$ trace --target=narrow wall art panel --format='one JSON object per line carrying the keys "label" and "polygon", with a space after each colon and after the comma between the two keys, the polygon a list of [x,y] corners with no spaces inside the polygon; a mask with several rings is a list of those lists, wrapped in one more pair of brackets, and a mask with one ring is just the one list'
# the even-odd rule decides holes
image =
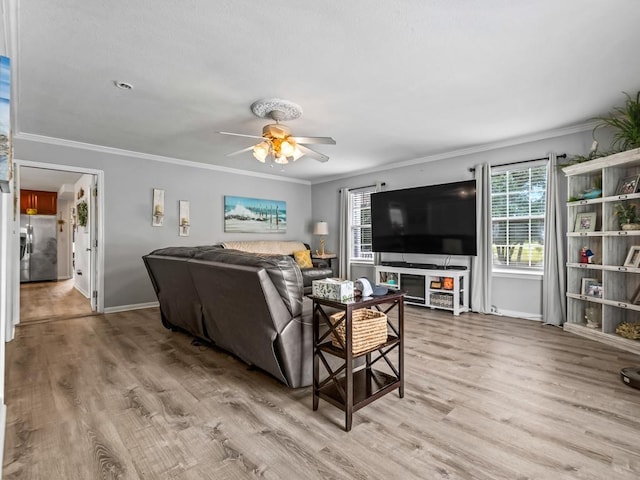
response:
{"label": "narrow wall art panel", "polygon": [[190,201],[179,200],[179,236],[189,236],[190,232]]}
{"label": "narrow wall art panel", "polygon": [[9,193],[9,183],[11,179],[12,165],[10,111],[10,60],[8,57],[0,56],[0,192]]}
{"label": "narrow wall art panel", "polygon": [[224,232],[230,232],[253,233],[285,233],[287,221],[286,201],[260,199],[232,196],[224,196]]}

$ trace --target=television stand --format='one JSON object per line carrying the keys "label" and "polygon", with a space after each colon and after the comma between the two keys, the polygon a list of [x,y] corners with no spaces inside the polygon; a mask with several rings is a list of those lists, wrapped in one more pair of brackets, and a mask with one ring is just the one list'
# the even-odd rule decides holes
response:
{"label": "television stand", "polygon": [[375,269],[375,283],[396,290],[402,290],[405,294],[405,303],[415,305],[452,311],[457,316],[461,313],[469,311],[469,270],[456,268],[432,268],[428,269],[390,266],[386,265],[377,265]]}

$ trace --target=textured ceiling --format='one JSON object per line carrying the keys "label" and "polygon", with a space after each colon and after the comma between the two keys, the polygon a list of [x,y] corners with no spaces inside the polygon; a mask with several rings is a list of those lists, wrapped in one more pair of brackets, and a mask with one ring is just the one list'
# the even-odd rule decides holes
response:
{"label": "textured ceiling", "polygon": [[[624,102],[622,93],[640,90],[640,61],[636,60],[640,37],[640,5],[637,0],[539,0],[534,2],[450,0],[251,1],[245,0],[190,1],[156,0],[113,2],[94,0],[13,0],[17,8],[17,122],[17,133],[45,136],[175,158],[316,181],[463,148],[499,142],[582,124]],[[249,153],[229,158],[225,154],[253,145],[252,139],[219,135],[217,130],[259,135],[266,121],[251,114],[250,103],[265,97],[281,97],[302,105],[303,117],[288,123],[296,136],[333,136],[338,145],[317,145],[317,150],[332,157],[325,165],[305,156],[282,171],[257,163]],[[133,83],[133,91],[118,90],[112,83],[117,80]]]}

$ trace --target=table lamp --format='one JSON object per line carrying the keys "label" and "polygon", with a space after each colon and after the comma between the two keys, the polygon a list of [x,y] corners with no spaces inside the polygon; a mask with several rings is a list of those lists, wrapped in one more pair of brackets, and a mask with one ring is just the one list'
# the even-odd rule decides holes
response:
{"label": "table lamp", "polygon": [[[324,236],[328,235],[328,223],[323,221],[315,223],[313,233],[315,235]],[[325,239],[321,237],[320,244],[320,250],[319,254],[324,256],[325,252]]]}

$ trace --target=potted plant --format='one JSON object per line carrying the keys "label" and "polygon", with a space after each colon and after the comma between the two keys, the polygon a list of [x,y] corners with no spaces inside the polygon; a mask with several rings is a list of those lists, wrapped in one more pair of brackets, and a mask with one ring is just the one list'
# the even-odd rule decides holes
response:
{"label": "potted plant", "polygon": [[[562,167],[585,162],[597,158],[608,156],[612,154],[636,148],[640,148],[640,91],[638,91],[634,98],[625,92],[623,92],[627,99],[624,107],[616,107],[607,117],[595,117],[599,122],[594,128],[592,134],[594,141],[591,150],[588,155],[575,155],[568,160]],[[598,152],[598,143],[595,137],[595,131],[601,127],[610,127],[613,133],[612,151]]]}
{"label": "potted plant", "polygon": [[597,126],[607,126],[612,128],[614,132],[612,147],[617,150],[624,151],[640,147],[640,91],[636,93],[635,99],[623,91],[627,98],[624,107],[618,107],[607,117],[598,117],[601,123]]}
{"label": "potted plant", "polygon": [[631,203],[620,203],[615,205],[615,214],[618,218],[620,227],[623,230],[636,230],[640,229],[640,224],[636,222],[639,220],[636,214],[636,205]]}

